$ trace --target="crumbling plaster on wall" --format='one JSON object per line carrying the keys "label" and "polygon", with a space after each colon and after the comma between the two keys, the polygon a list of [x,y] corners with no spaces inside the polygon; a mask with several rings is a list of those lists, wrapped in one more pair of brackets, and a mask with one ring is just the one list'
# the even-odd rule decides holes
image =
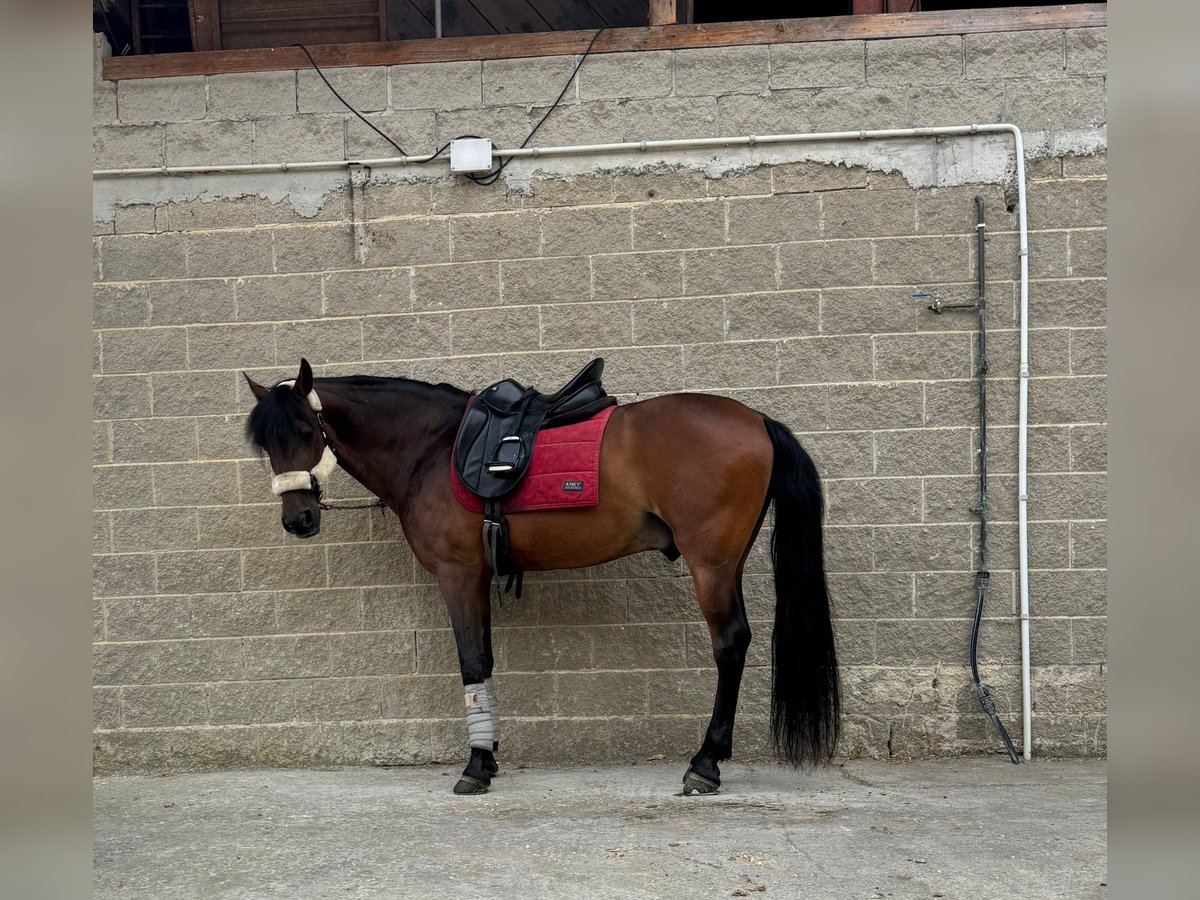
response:
{"label": "crumbling plaster on wall", "polygon": [[[808,161],[901,175],[914,188],[998,182],[1015,196],[1015,169],[1012,140],[1007,135],[989,134],[966,137],[887,139],[732,148],[715,152],[709,149],[514,159],[505,169],[499,186],[479,187],[483,190],[505,190],[518,195],[529,195],[535,182],[551,179],[571,179],[586,174],[627,174],[671,170],[703,171],[707,177],[717,179],[768,165]],[[257,197],[276,203],[286,200],[300,217],[315,218],[333,194],[348,189],[352,168],[348,170],[195,174],[97,178],[93,183],[93,220],[98,223],[113,222],[118,207],[192,200],[210,201]],[[1107,127],[1100,127],[1025,134],[1027,161],[1064,155],[1091,156],[1107,152]],[[381,182],[443,181],[450,177],[443,164],[435,163],[436,168],[372,167],[366,177]]]}

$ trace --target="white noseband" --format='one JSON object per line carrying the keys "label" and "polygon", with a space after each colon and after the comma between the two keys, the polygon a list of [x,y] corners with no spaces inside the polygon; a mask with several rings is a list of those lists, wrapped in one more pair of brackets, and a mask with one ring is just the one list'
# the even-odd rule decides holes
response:
{"label": "white noseband", "polygon": [[[324,492],[326,484],[337,464],[336,458],[328,443],[328,439],[324,432],[323,422],[321,424],[325,446],[321,457],[317,464],[309,471],[296,470],[277,474],[272,480],[271,489],[273,494],[278,496],[285,492],[299,490],[311,490],[314,479],[322,492]],[[313,390],[307,394],[307,400],[311,408],[320,416],[323,407],[317,393]],[[295,385],[295,380],[280,382],[281,385]]]}

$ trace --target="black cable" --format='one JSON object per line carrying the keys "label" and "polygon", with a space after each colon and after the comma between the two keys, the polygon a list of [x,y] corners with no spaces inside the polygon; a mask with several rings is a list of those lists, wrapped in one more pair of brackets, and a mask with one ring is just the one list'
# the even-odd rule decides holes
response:
{"label": "black cable", "polygon": [[298,43],[292,46],[298,47],[304,52],[310,63],[329,89],[346,108],[355,115],[364,123],[395,148],[403,156],[407,157],[409,154],[394,140],[378,128],[343,98],[330,82],[315,61],[307,48],[304,44]]}
{"label": "black cable", "polygon": [[[521,143],[518,149],[524,148],[559,104],[577,75],[584,62],[591,52],[601,33],[610,26],[602,26],[595,33],[576,65],[570,77],[564,85],[558,96],[538,122]],[[514,157],[508,157],[494,171],[482,176],[470,174],[467,177],[477,184],[484,186],[493,184]]]}

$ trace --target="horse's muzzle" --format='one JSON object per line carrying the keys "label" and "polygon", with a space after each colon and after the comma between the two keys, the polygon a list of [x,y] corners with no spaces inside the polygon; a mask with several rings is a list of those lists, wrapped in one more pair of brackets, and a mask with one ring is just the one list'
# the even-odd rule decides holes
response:
{"label": "horse's muzzle", "polygon": [[301,538],[312,537],[319,533],[320,529],[319,515],[314,515],[313,511],[306,509],[290,519],[286,516],[282,517],[282,523],[284,530]]}

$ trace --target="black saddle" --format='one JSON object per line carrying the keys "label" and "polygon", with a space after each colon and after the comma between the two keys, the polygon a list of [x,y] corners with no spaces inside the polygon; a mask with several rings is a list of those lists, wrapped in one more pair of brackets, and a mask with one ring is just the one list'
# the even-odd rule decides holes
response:
{"label": "black saddle", "polygon": [[483,390],[474,398],[461,423],[454,449],[454,465],[463,484],[476,495],[486,500],[500,499],[514,490],[527,472],[532,459],[533,444],[539,430],[586,420],[608,406],[616,404],[616,400],[605,393],[601,381],[604,365],[603,358],[597,358],[587,365],[559,390],[551,394],[544,394],[510,379],[501,381]]}
{"label": "black saddle", "polygon": [[510,379],[489,386],[474,397],[463,417],[453,451],[453,464],[460,480],[470,491],[484,500],[483,540],[488,561],[496,578],[508,575],[507,592],[516,582],[516,598],[521,596],[521,571],[513,566],[509,557],[508,531],[500,500],[515,490],[529,470],[536,436],[540,430],[567,425],[586,420],[617,401],[605,393],[601,381],[604,365],[603,358],[597,358],[587,365],[560,389],[551,394],[544,394]]}

